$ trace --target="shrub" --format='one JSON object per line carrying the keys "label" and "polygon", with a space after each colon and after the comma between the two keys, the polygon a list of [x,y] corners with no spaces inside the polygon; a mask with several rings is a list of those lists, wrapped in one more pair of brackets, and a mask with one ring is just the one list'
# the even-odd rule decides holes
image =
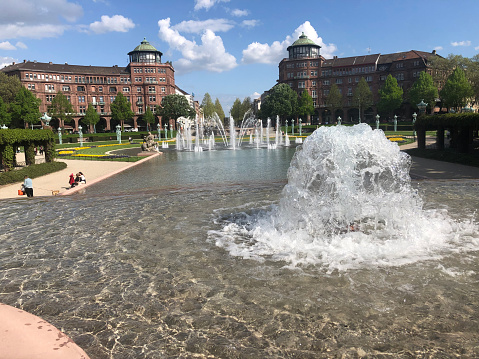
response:
{"label": "shrub", "polygon": [[4,185],[23,181],[26,174],[32,179],[51,173],[59,171],[67,167],[67,164],[63,162],[47,162],[49,163],[44,163],[33,165],[16,170],[0,173],[0,185]]}

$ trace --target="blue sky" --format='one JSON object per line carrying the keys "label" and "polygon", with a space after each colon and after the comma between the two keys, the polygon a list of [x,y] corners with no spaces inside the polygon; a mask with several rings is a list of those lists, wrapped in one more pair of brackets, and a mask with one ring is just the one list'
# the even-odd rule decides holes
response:
{"label": "blue sky", "polygon": [[441,55],[456,54],[471,57],[479,53],[479,0],[399,0],[303,0],[298,2],[278,0],[81,0],[1,0],[0,5],[0,66],[25,60],[83,65],[112,66],[126,66],[128,61],[127,53],[132,50],[145,38],[163,53],[162,61],[172,61],[175,68],[177,85],[187,92],[195,94],[195,99],[201,101],[207,91],[213,99],[219,98],[226,113],[236,98],[254,97],[273,86],[278,78],[278,64],[287,54],[286,49],[303,32],[321,46],[321,54],[327,58],[334,56],[345,57],[373,53],[390,53],[409,50],[431,51],[435,49]]}

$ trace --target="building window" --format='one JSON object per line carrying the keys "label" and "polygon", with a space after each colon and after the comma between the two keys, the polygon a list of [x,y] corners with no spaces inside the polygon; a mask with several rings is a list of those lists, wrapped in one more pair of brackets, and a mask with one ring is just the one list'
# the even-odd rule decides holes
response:
{"label": "building window", "polygon": [[323,85],[330,85],[330,80],[323,80]]}
{"label": "building window", "polygon": [[62,90],[62,91],[66,92],[70,91],[70,86],[68,85],[63,85]]}
{"label": "building window", "polygon": [[129,93],[130,92],[130,88],[128,87],[123,87],[123,92]]}
{"label": "building window", "polygon": [[336,84],[342,84],[342,79],[336,79]]}
{"label": "building window", "polygon": [[156,96],[152,95],[150,95],[149,98],[149,102],[156,102]]}
{"label": "building window", "polygon": [[329,95],[330,90],[328,89],[326,89],[323,91],[325,96]]}
{"label": "building window", "polygon": [[77,86],[77,91],[84,92],[85,90],[85,86]]}
{"label": "building window", "polygon": [[154,86],[149,86],[148,88],[148,92],[151,93],[155,93],[156,91]]}
{"label": "building window", "polygon": [[312,86],[316,86],[316,81],[312,81]]}
{"label": "building window", "polygon": [[102,92],[103,91],[103,87],[101,86],[99,86],[98,89],[99,92]]}
{"label": "building window", "polygon": [[84,115],[86,112],[86,106],[79,106],[79,108],[80,114]]}
{"label": "building window", "polygon": [[305,88],[305,82],[304,81],[300,81],[298,84],[298,88]]}
{"label": "building window", "polygon": [[313,99],[317,97],[317,95],[316,90],[312,90],[312,97]]}
{"label": "building window", "polygon": [[141,93],[142,91],[141,87],[137,87],[136,90],[137,88],[137,93]]}
{"label": "building window", "polygon": [[403,63],[401,62],[402,63],[397,63],[396,66],[396,68],[403,68]]}
{"label": "building window", "polygon": [[372,82],[373,81],[373,77],[371,76],[366,76],[366,81],[368,82]]}

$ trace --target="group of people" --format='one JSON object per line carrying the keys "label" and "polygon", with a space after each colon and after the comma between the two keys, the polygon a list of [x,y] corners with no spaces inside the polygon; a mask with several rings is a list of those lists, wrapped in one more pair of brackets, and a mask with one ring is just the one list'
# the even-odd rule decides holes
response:
{"label": "group of people", "polygon": [[78,172],[74,177],[73,173],[70,174],[69,183],[70,187],[72,188],[80,184],[86,184],[86,179],[83,173],[82,172]]}

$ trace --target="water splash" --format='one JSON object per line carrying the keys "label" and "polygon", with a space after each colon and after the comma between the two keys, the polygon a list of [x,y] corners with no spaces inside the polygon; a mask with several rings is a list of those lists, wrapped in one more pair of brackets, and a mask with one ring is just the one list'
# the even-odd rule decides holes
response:
{"label": "water splash", "polygon": [[319,128],[313,133],[296,152],[288,171],[288,183],[283,189],[279,203],[270,210],[252,214],[244,213],[234,219],[224,219],[222,231],[210,233],[218,245],[226,248],[231,254],[263,261],[266,259],[285,262],[287,266],[317,266],[328,271],[353,269],[365,266],[398,266],[419,261],[439,258],[446,252],[463,245],[468,236],[478,237],[477,225],[466,221],[461,223],[451,219],[445,210],[424,210],[422,200],[412,186],[409,174],[411,162],[410,157],[399,149],[398,145],[389,141],[381,130],[372,130],[366,123],[351,127],[341,126]]}

